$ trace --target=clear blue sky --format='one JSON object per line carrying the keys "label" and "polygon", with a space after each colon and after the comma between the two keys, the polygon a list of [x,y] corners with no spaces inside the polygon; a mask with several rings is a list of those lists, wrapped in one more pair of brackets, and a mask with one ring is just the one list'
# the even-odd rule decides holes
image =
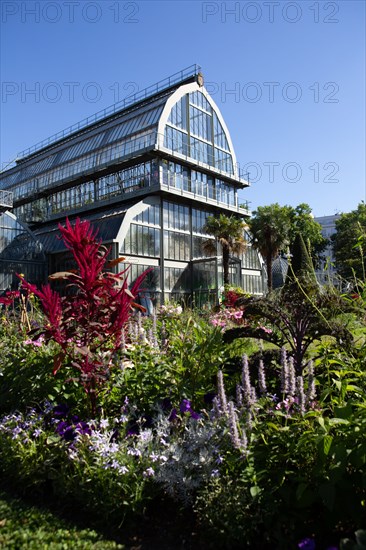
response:
{"label": "clear blue sky", "polygon": [[295,205],[307,201],[317,216],[349,211],[365,198],[365,1],[245,1],[241,2],[77,0],[1,1],[1,165],[16,158],[17,153],[97,111],[194,63],[201,65],[207,86],[222,113],[230,131],[238,161],[250,173],[251,187],[241,193],[241,199],[251,201],[251,209],[274,202]]}

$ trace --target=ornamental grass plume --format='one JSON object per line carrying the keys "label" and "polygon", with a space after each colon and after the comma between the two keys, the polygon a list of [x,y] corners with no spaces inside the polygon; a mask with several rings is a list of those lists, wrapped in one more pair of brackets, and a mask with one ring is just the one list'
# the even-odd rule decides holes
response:
{"label": "ornamental grass plume", "polygon": [[79,379],[90,399],[91,413],[95,416],[98,390],[108,378],[113,357],[122,344],[125,331],[133,307],[142,308],[134,302],[140,287],[149,270],[141,274],[135,281],[130,290],[128,286],[127,277],[128,268],[116,274],[106,270],[121,262],[123,258],[107,263],[107,258],[110,250],[103,246],[97,238],[97,230],[93,229],[89,221],[82,221],[78,218],[73,226],[67,218],[65,226],[59,225],[61,237],[74,258],[77,268],[76,272],[72,271],[54,273],[49,280],[66,280],[68,295],[62,296],[51,288],[50,284],[43,285],[40,290],[20,277],[22,282],[22,288],[38,297],[47,320],[42,328],[30,332],[36,338],[43,334],[45,341],[55,340],[62,350],[54,359],[54,375],[58,372],[67,357],[72,365],[79,373]]}

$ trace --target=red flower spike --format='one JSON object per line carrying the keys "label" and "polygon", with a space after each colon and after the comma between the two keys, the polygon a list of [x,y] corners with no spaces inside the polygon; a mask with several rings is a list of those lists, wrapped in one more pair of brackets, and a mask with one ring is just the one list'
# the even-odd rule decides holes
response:
{"label": "red flower spike", "polygon": [[92,415],[95,414],[99,387],[106,381],[109,368],[110,359],[106,358],[101,362],[101,354],[105,354],[110,358],[119,347],[124,329],[129,317],[141,284],[149,270],[139,276],[129,291],[126,276],[127,268],[117,275],[104,271],[109,251],[97,238],[97,231],[93,230],[89,222],[78,219],[73,227],[67,218],[65,227],[59,226],[61,234],[66,246],[72,253],[78,268],[76,273],[70,271],[56,274],[69,281],[69,286],[76,287],[77,291],[63,298],[47,284],[38,289],[20,277],[22,282],[22,288],[38,297],[48,321],[42,331],[46,340],[53,339],[60,345],[62,353],[55,357],[54,374],[60,369],[65,356],[69,358],[71,365],[79,372],[79,379],[90,399]]}

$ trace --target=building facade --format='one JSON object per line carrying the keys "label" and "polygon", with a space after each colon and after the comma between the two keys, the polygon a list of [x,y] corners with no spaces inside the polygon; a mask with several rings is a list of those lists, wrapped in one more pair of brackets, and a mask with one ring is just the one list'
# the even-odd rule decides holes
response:
{"label": "building facade", "polygon": [[316,272],[317,279],[322,284],[332,283],[336,286],[340,285],[337,275],[334,253],[332,245],[331,238],[336,232],[336,222],[340,216],[338,213],[333,215],[315,217],[314,220],[322,226],[322,234],[325,239],[327,239],[327,245],[322,255],[323,258]]}
{"label": "building facade", "polygon": [[[218,108],[203,85],[203,78],[197,66],[193,66],[129,98],[20,154],[16,164],[1,174],[0,189],[13,194],[13,213],[17,221],[32,232],[47,260],[47,272],[51,273],[69,267],[70,258],[62,242],[58,238],[58,223],[64,223],[66,215],[71,221],[78,217],[92,221],[103,243],[111,247],[111,259],[123,257],[130,266],[131,281],[148,267],[153,267],[145,284],[157,301],[178,300],[193,301],[197,304],[216,301],[222,282],[222,267],[219,247],[215,256],[204,256],[201,243],[208,238],[203,229],[207,217],[222,213],[246,219],[250,214],[247,206],[239,204],[238,192],[249,184],[241,175],[228,129]],[[253,294],[262,294],[265,284],[263,261],[256,251],[252,249],[248,240],[248,248],[241,258],[231,258],[230,272],[232,283]]]}

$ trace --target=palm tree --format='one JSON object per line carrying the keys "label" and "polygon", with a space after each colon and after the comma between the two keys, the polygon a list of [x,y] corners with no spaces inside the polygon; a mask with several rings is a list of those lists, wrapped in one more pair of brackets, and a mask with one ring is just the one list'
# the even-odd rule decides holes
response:
{"label": "palm tree", "polygon": [[291,208],[287,206],[280,206],[277,202],[268,206],[258,207],[257,211],[253,212],[253,216],[248,223],[249,229],[252,236],[252,245],[261,253],[264,258],[266,263],[268,282],[268,290],[272,291],[272,266],[273,260],[277,257],[281,250],[284,250],[289,244],[289,237],[291,226],[291,220],[290,216]]}
{"label": "palm tree", "polygon": [[227,216],[221,213],[219,217],[209,216],[203,228],[204,232],[215,237],[215,240],[209,239],[203,242],[202,247],[204,252],[208,254],[217,254],[217,243],[221,244],[223,264],[223,280],[224,284],[229,284],[229,262],[230,254],[240,254],[244,252],[247,246],[244,236],[244,228],[247,226],[243,220],[234,216]]}

